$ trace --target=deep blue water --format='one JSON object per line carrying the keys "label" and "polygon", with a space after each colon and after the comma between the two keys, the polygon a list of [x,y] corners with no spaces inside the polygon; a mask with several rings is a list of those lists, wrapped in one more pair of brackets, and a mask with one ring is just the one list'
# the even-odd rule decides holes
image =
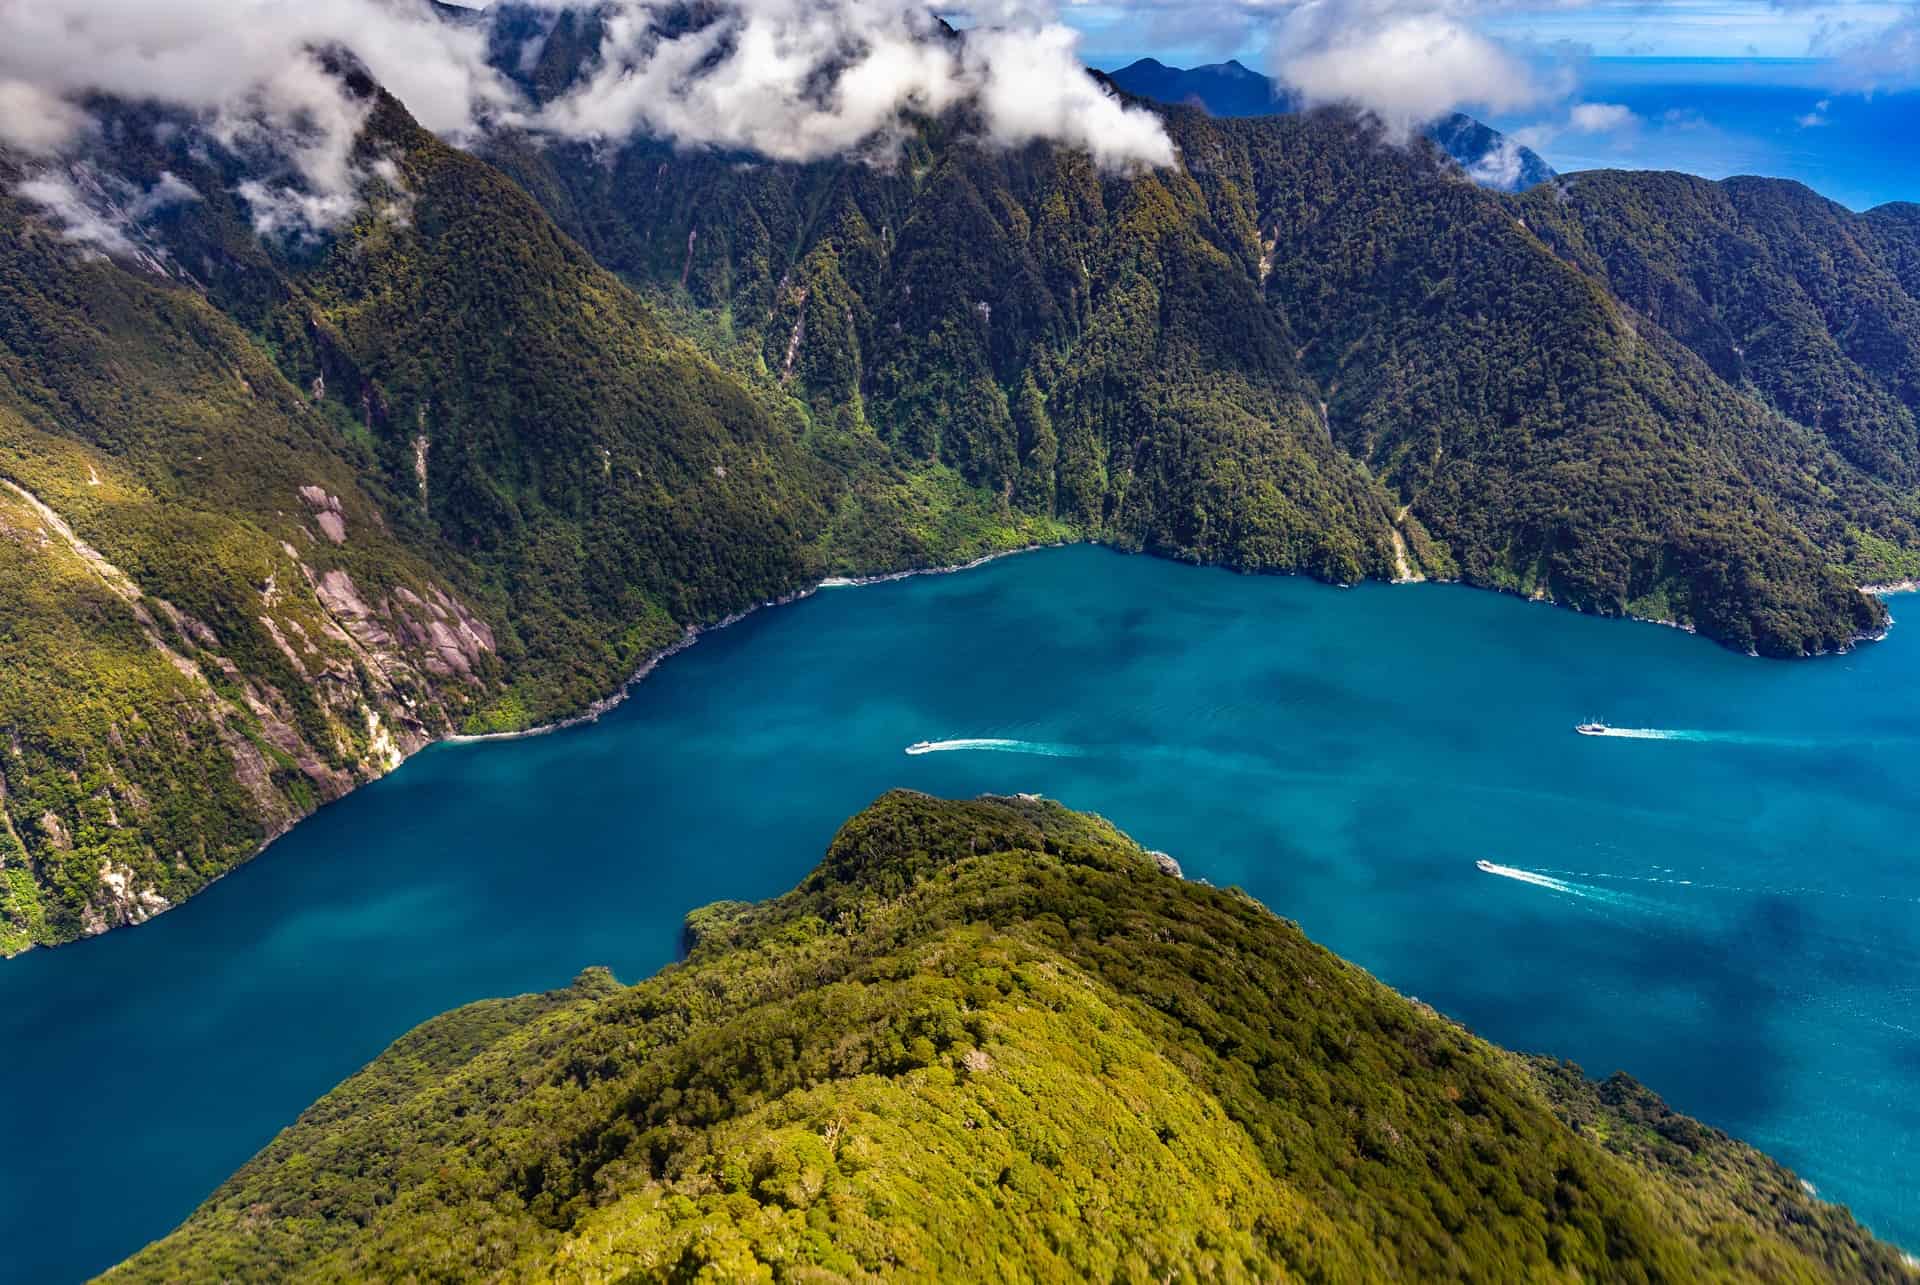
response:
{"label": "deep blue water", "polygon": [[[1020,556],[966,574],[826,592],[790,608],[762,612],[670,661],[599,725],[523,742],[436,748],[313,819],[247,867],[150,925],[0,964],[0,1277],[59,1281],[101,1268],[169,1229],[299,1110],[417,1021],[471,999],[563,985],[583,966],[602,962],[630,981],[672,959],[684,911],[718,897],[761,898],[788,889],[813,865],[841,819],[896,784],[952,795],[1033,790],[1099,812],[1215,883],[1238,883],[1336,950],[1506,1045],[1574,1057],[1595,1074],[1627,1067],[1675,1103],[1768,1149],[1889,1236],[1920,1246],[1920,997],[1920,789],[1920,626],[1849,656],[1793,664],[1751,660],[1666,628],[1594,619],[1464,588],[1371,586],[1347,591],[1074,548]],[[910,742],[983,737],[1051,746],[1061,755],[971,749],[907,757]],[[1695,739],[1587,739],[1569,729],[1590,715]]]}

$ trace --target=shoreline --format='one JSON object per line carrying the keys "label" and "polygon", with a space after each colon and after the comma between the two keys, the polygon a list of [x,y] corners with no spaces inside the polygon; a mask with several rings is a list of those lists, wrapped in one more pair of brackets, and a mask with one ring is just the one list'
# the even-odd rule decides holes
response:
{"label": "shoreline", "polygon": [[111,924],[105,931],[54,943],[32,942],[13,955],[0,955],[0,965],[36,951],[76,946],[116,932],[136,928],[182,906],[237,871],[251,865],[291,832],[325,808],[343,801],[363,788],[390,775],[419,754],[443,745],[473,745],[540,737],[597,722],[603,716],[625,702],[634,686],[649,677],[663,662],[693,646],[705,634],[732,626],[763,609],[794,604],[828,588],[861,587],[928,575],[945,575],[975,569],[999,559],[1046,548],[1064,547],[1077,541],[1055,541],[994,551],[961,563],[913,568],[855,577],[831,576],[789,593],[757,602],[706,625],[686,625],[680,638],[652,653],[610,693],[595,700],[578,713],[531,727],[512,731],[471,734],[456,733],[432,738],[415,750],[404,754],[393,766],[354,784],[345,793],[285,822],[272,830],[248,857],[216,873],[191,894],[136,923]]}
{"label": "shoreline", "polygon": [[679,639],[653,653],[610,693],[597,699],[579,713],[528,728],[502,732],[448,735],[428,743],[422,750],[439,745],[468,745],[544,736],[594,722],[625,702],[634,686],[649,677],[660,664],[693,646],[703,635],[729,627],[762,610],[791,605],[827,589],[861,587],[931,575],[946,575],[972,570],[1000,559],[1045,548],[1063,547],[1070,542],[1058,541],[1046,544],[1031,544],[985,554],[965,562],[859,576],[828,576],[813,585],[777,597],[761,600],[706,625],[687,625]]}
{"label": "shoreline", "polygon": [[[311,816],[395,771],[418,754],[442,745],[474,745],[539,737],[594,723],[626,701],[635,685],[645,680],[665,661],[695,645],[704,634],[729,627],[765,608],[793,605],[826,589],[863,587],[924,576],[954,574],[978,568],[1001,559],[1038,550],[1086,544],[1113,549],[1102,541],[1081,539],[1028,544],[987,553],[963,562],[852,576],[829,575],[814,583],[786,594],[756,602],[709,624],[685,626],[680,638],[652,653],[609,693],[595,700],[576,714],[515,731],[468,734],[456,733],[433,738],[389,768],[354,785],[344,794],[282,824],[265,838],[249,857],[217,873],[187,897],[137,923],[111,925],[106,931],[55,943],[32,943],[12,956],[0,956],[0,964],[36,950],[79,944],[118,930],[137,927],[175,909],[257,859]],[[1433,579],[1422,576],[1376,582],[1392,588],[1412,584],[1442,584],[1485,590],[1603,620],[1610,617],[1544,595],[1526,594],[1500,586],[1476,585],[1459,578]],[[1860,635],[1838,650],[1803,653],[1798,659],[1847,654],[1860,644],[1885,640],[1894,624],[1892,619],[1877,633]],[[1857,587],[1859,592],[1880,596],[1920,592],[1920,579]],[[1671,628],[1696,637],[1702,636],[1693,624],[1624,613],[1616,619]],[[1280,572],[1248,572],[1223,564],[1183,563],[1197,566],[1210,565],[1241,574],[1305,575],[1297,569]],[[1148,551],[1119,549],[1113,551],[1165,557]],[[1330,587],[1349,588],[1355,586],[1328,582]],[[1743,653],[1759,659],[1757,651]]]}
{"label": "shoreline", "polygon": [[[439,745],[470,745],[543,736],[593,723],[625,702],[634,686],[649,677],[660,664],[693,646],[705,634],[734,625],[763,609],[792,605],[824,590],[864,587],[923,576],[957,574],[1006,558],[1038,550],[1084,544],[1108,547],[1098,540],[1057,540],[989,552],[964,562],[861,575],[828,575],[814,584],[777,597],[761,600],[707,625],[687,625],[679,639],[652,654],[612,691],[573,715],[524,729],[503,732],[449,735],[429,742],[422,750]],[[1475,586],[1459,578],[1437,579],[1414,576],[1383,581],[1385,585],[1446,584],[1488,589],[1564,610],[1603,619],[1607,616],[1545,595],[1531,595],[1493,586]],[[1695,637],[1702,636],[1694,623],[1622,613],[1619,619],[1670,628]],[[1891,632],[1892,621],[1876,633],[1858,635],[1838,650],[1803,653],[1801,659],[1846,654],[1860,643],[1881,641]],[[1859,592],[1879,596],[1920,592],[1920,579],[1857,587]],[[1296,576],[1304,573],[1295,570],[1282,573]],[[1743,653],[1759,659],[1757,651]]]}

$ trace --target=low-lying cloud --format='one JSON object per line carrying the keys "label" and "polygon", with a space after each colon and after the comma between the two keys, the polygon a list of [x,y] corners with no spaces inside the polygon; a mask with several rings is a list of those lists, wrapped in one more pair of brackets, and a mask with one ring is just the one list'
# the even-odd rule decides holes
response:
{"label": "low-lying cloud", "polygon": [[1822,27],[1814,36],[1809,53],[1829,60],[1831,89],[1855,93],[1897,92],[1920,88],[1920,5],[1912,4],[1885,26],[1861,32],[1855,24]]}
{"label": "low-lying cloud", "polygon": [[1488,5],[1465,0],[1301,0],[1280,18],[1271,47],[1272,68],[1278,79],[1312,103],[1348,103],[1377,114],[1393,133],[1404,136],[1425,123],[1464,107],[1499,111],[1529,108],[1554,95],[1556,88],[1542,82],[1528,63],[1499,41],[1479,30],[1473,21]]}
{"label": "low-lying cloud", "polygon": [[148,218],[166,208],[201,200],[197,190],[165,170],[154,183],[145,188],[111,176],[103,176],[86,165],[48,169],[18,184],[17,195],[42,208],[61,228],[63,238],[83,247],[89,254],[124,258],[141,256],[147,251],[134,240],[135,230]]}
{"label": "low-lying cloud", "polygon": [[[212,139],[243,154],[273,157],[268,175],[237,187],[263,233],[294,233],[333,226],[353,213],[370,174],[354,148],[369,109],[327,65],[342,51],[356,59],[428,128],[458,141],[491,126],[513,126],[564,139],[620,140],[638,134],[798,161],[853,154],[886,159],[918,117],[969,105],[991,140],[1011,147],[1042,138],[1088,150],[1107,169],[1171,164],[1175,153],[1157,118],[1109,95],[1083,70],[1074,34],[1047,11],[1005,1],[981,14],[981,24],[956,39],[914,0],[723,0],[694,7],[657,0],[526,0],[521,6],[555,22],[570,8],[579,28],[601,33],[583,76],[548,101],[535,102],[488,60],[495,13],[455,21],[423,0],[0,0],[0,145],[49,160],[83,150],[96,125],[85,104],[96,96],[158,103],[190,114]],[[34,199],[50,210],[70,209],[51,179]]]}
{"label": "low-lying cloud", "polygon": [[725,5],[713,19],[686,33],[663,35],[659,30],[662,6],[643,0],[616,0],[600,6],[603,31],[596,70],[555,99],[513,119],[537,131],[568,137],[618,138],[644,132],[691,144],[747,150],[781,160],[805,161],[854,152],[886,152],[906,133],[911,117],[936,115],[962,103],[975,105],[991,139],[1011,146],[1045,138],[1087,150],[1108,168],[1172,163],[1172,148],[1154,115],[1121,105],[1086,74],[1077,54],[1078,36],[1060,24],[1012,10],[954,40],[946,38],[929,10],[911,0],[754,0]]}

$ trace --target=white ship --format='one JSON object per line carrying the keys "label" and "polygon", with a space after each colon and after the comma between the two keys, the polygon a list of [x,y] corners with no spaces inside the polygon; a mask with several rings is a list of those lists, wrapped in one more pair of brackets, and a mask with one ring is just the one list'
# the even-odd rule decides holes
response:
{"label": "white ship", "polygon": [[1609,734],[1611,729],[1602,721],[1592,721],[1577,725],[1574,730],[1579,734],[1589,736],[1604,736]]}

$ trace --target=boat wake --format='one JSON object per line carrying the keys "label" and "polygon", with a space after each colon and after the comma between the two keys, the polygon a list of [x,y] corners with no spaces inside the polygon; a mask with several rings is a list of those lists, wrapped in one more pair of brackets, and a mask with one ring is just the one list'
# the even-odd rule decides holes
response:
{"label": "boat wake", "polygon": [[1671,874],[1637,874],[1602,871],[1582,871],[1549,868],[1538,873],[1551,877],[1639,884],[1726,894],[1749,898],[1796,898],[1811,897],[1907,904],[1920,904],[1920,898],[1898,893],[1877,893],[1858,889],[1794,885],[1757,885],[1735,884],[1676,877]]}
{"label": "boat wake", "polygon": [[1588,724],[1575,730],[1586,736],[1658,741],[1729,744],[1804,748],[1812,743],[1802,739],[1723,731],[1622,727]]}
{"label": "boat wake", "polygon": [[1050,757],[1078,757],[1081,753],[1077,748],[1055,744],[1000,738],[961,738],[936,741],[922,741],[906,747],[905,752],[910,755],[966,751],[1026,754]]}
{"label": "boat wake", "polygon": [[1608,904],[1618,904],[1625,900],[1621,894],[1572,882],[1536,871],[1499,864],[1485,860],[1476,860],[1475,865],[1481,872],[1506,878],[1566,895]]}

